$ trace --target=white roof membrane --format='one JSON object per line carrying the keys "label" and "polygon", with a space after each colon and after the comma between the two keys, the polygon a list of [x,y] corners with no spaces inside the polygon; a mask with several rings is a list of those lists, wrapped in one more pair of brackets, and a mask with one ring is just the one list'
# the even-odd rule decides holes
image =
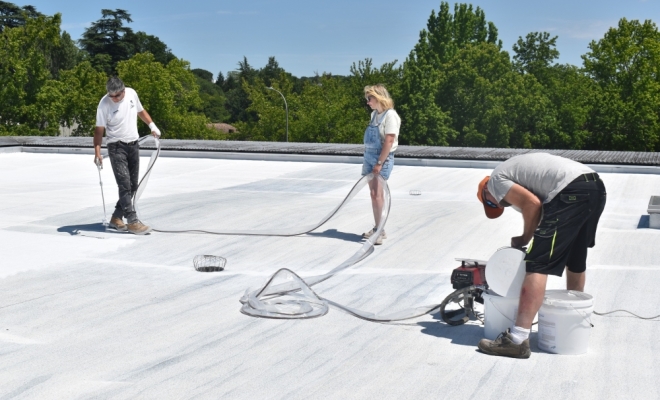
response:
{"label": "white roof membrane", "polygon": [[[578,356],[556,355],[539,351],[533,327],[531,359],[517,360],[487,356],[475,350],[484,328],[477,320],[455,327],[444,324],[437,314],[395,324],[368,323],[332,307],[327,315],[310,320],[279,320],[255,318],[241,314],[239,300],[247,288],[259,288],[279,268],[289,268],[304,278],[328,272],[362,246],[361,234],[374,226],[368,193],[361,193],[334,218],[310,234],[295,237],[241,236],[154,233],[144,236],[105,231],[97,171],[91,155],[15,153],[0,153],[0,398],[398,398],[583,398],[660,398],[658,321],[645,321],[623,313],[593,317],[588,354]],[[388,183],[393,201],[386,229],[388,238],[365,260],[313,288],[324,298],[358,309],[385,313],[440,302],[453,291],[449,278],[458,257],[486,259],[522,230],[521,214],[509,209],[498,220],[487,220],[475,194],[476,185],[491,169],[396,166]],[[146,223],[195,228],[238,229],[282,229],[314,222],[331,210],[360,177],[360,164],[163,157],[158,161],[139,207]],[[609,194],[600,224],[595,247],[589,253],[586,292],[593,295],[595,311],[626,309],[647,317],[660,314],[660,292],[654,286],[660,279],[660,230],[648,229],[647,209],[651,195],[660,195],[660,175],[600,172]],[[193,257],[205,253],[228,259],[223,272],[203,273],[193,270]],[[109,164],[102,172],[108,214],[117,200],[117,190]],[[564,280],[551,277],[548,289],[562,289]]]}

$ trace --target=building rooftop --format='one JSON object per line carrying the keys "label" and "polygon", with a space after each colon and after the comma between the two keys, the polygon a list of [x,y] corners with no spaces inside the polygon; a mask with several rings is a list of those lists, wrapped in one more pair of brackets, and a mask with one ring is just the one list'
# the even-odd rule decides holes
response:
{"label": "building rooftop", "polygon": [[[475,349],[485,330],[478,320],[457,327],[444,324],[436,314],[396,323],[373,323],[354,317],[334,307],[323,317],[299,320],[262,319],[241,314],[239,301],[247,289],[259,289],[279,268],[288,268],[304,278],[328,272],[363,247],[361,234],[373,226],[369,193],[361,192],[332,219],[311,233],[292,237],[254,236],[154,232],[145,237],[105,230],[98,171],[92,162],[91,138],[0,138],[0,350],[0,399],[67,398],[527,398],[660,398],[660,345],[655,335],[660,320],[642,320],[624,313],[593,317],[588,354],[576,356],[547,354],[538,349],[536,327],[531,335],[532,357],[526,361],[486,356]],[[499,220],[488,220],[474,194],[478,181],[502,160],[526,150],[496,149],[461,149],[401,146],[389,184],[393,202],[386,227],[388,238],[364,260],[312,288],[319,296],[352,308],[383,314],[440,302],[453,291],[449,274],[459,264],[454,258],[487,259],[523,229],[520,214],[508,209]],[[139,204],[140,219],[160,230],[284,230],[315,223],[336,207],[360,177],[360,146],[286,143],[163,141],[163,151]],[[595,167],[606,184],[609,199],[599,226],[596,247],[589,253],[586,292],[593,295],[596,312],[626,309],[646,317],[660,314],[660,293],[653,283],[660,280],[660,230],[650,229],[647,208],[651,196],[660,194],[659,153],[591,152],[562,152]],[[195,255],[218,255],[228,260],[223,272],[204,273],[193,270]],[[108,219],[117,199],[117,190],[108,161],[101,173]],[[148,165],[151,143],[143,145],[142,170]],[[563,289],[563,279],[550,277],[548,288]]]}

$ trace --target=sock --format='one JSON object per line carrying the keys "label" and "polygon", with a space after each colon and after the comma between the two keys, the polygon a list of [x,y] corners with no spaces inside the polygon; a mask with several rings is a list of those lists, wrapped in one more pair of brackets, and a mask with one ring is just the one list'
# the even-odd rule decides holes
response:
{"label": "sock", "polygon": [[527,329],[520,327],[514,325],[510,330],[510,334],[512,338],[513,343],[517,345],[521,344],[523,341],[528,339],[530,334],[531,329]]}

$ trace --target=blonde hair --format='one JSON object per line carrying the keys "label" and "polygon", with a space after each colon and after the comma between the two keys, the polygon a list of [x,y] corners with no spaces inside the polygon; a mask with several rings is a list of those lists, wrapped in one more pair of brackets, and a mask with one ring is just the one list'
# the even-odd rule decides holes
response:
{"label": "blonde hair", "polygon": [[377,84],[375,85],[365,86],[364,91],[365,97],[371,96],[375,98],[383,109],[383,110],[394,109],[394,103],[387,90],[382,84]]}

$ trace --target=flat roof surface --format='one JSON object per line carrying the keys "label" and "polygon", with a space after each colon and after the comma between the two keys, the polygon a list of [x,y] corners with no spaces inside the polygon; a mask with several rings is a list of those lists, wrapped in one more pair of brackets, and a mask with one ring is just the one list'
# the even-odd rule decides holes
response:
{"label": "flat roof surface", "polygon": [[[144,237],[104,230],[99,177],[91,155],[14,153],[0,153],[0,399],[67,398],[294,398],[542,398],[660,398],[660,345],[656,335],[660,321],[646,321],[623,314],[593,317],[588,354],[576,356],[549,354],[538,350],[536,326],[531,336],[532,356],[528,361],[491,357],[475,350],[485,328],[476,320],[457,327],[445,325],[436,314],[391,324],[366,322],[333,308],[323,317],[305,320],[258,319],[241,314],[239,299],[248,288],[258,289],[276,270],[286,267],[304,277],[329,271],[362,247],[361,234],[374,224],[368,193],[361,193],[335,217],[311,234],[289,237],[153,233]],[[365,260],[313,288],[322,297],[361,310],[386,313],[440,302],[453,291],[449,277],[458,257],[486,259],[520,233],[523,219],[511,209],[496,221],[486,219],[474,193],[478,181],[490,172],[490,168],[441,168],[398,165],[389,180],[393,207],[386,227],[388,238]],[[361,166],[355,164],[160,157],[140,204],[141,219],[159,229],[281,229],[314,223],[336,206],[360,177]],[[594,296],[595,311],[626,309],[648,317],[660,314],[660,293],[654,284],[660,281],[660,230],[649,229],[646,211],[651,195],[660,195],[660,176],[651,174],[600,173],[608,191],[608,202],[599,227],[596,247],[589,253],[586,292]],[[193,257],[206,254],[224,256],[228,261],[224,272],[200,273],[192,268]],[[102,173],[108,219],[118,194],[108,161]],[[548,288],[563,289],[563,280],[551,277]],[[142,157],[142,171],[149,160]]]}

